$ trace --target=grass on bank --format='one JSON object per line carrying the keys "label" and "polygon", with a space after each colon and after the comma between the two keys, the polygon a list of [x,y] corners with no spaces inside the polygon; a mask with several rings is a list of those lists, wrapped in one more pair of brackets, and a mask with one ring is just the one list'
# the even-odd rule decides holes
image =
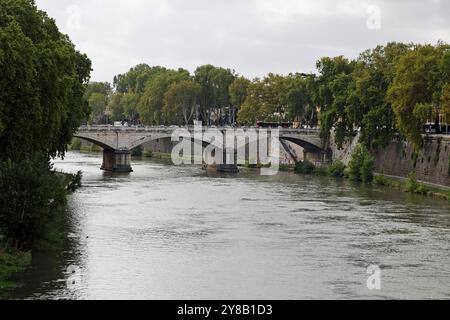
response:
{"label": "grass on bank", "polygon": [[31,263],[31,251],[23,252],[16,250],[10,249],[6,249],[2,247],[0,250],[0,290],[4,289],[13,288],[16,284],[8,280],[13,274],[25,271],[29,267]]}

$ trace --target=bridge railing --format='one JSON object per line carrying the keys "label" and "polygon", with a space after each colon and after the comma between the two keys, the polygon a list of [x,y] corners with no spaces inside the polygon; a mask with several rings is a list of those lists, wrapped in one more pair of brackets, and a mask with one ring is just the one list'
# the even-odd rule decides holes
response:
{"label": "bridge railing", "polygon": [[[102,125],[82,125],[78,131],[123,131],[127,132],[134,131],[145,131],[145,132],[174,130],[179,129],[186,129],[192,131],[196,128],[193,126],[132,126],[124,126]],[[305,129],[301,128],[297,129],[289,128],[279,128],[280,132],[284,134],[290,134],[288,133],[296,134],[300,133],[310,135],[316,135],[321,131],[318,129],[310,129],[312,128]],[[260,129],[253,127],[230,127],[222,127],[212,126],[206,127],[206,126],[202,128],[204,131],[209,129],[226,130],[236,130],[240,129],[245,131],[252,130],[266,130],[270,131],[275,129]]]}

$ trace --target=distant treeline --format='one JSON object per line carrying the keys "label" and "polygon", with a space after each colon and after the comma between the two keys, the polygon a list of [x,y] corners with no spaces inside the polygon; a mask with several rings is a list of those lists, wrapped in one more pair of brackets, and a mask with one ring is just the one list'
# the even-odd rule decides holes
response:
{"label": "distant treeline", "polygon": [[352,136],[356,129],[361,129],[363,143],[371,149],[385,146],[391,139],[394,133],[399,132],[419,148],[422,142],[421,134],[425,123],[430,119],[438,125],[440,116],[450,117],[450,46],[441,42],[434,45],[424,45],[397,43],[393,42],[364,52],[355,60],[350,60],[342,56],[321,58],[317,63],[317,74],[290,74],[286,76],[270,74],[263,78],[247,79],[228,69],[207,65],[198,67],[192,75],[185,69],[173,70],[158,66],[152,67],[145,64],[138,65],[126,73],[115,76],[113,83],[91,83],[84,97],[92,110],[90,122],[101,123],[126,120],[134,124],[153,125],[181,125],[190,124],[195,120],[201,120],[206,124],[240,124],[251,125],[258,121],[295,121],[305,125],[315,126],[320,123],[323,137],[327,139],[334,128],[338,143],[343,143],[347,137]]}

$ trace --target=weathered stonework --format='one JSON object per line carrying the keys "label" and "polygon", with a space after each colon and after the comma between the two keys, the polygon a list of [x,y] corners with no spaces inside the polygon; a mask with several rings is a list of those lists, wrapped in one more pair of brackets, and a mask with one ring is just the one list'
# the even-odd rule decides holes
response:
{"label": "weathered stonework", "polygon": [[403,177],[407,177],[410,173],[414,172],[418,180],[425,182],[442,185],[450,187],[450,136],[434,136],[425,138],[425,143],[423,149],[416,153],[413,147],[410,143],[404,141],[398,140],[393,141],[387,148],[379,152],[375,156],[376,171],[383,174]]}

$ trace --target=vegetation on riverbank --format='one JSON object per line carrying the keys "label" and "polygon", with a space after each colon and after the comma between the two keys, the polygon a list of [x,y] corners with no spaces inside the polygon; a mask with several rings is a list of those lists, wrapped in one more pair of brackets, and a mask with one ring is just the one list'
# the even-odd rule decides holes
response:
{"label": "vegetation on riverbank", "polygon": [[414,174],[410,174],[408,178],[394,177],[388,177],[382,174],[380,174],[375,176],[374,183],[375,185],[384,186],[410,193],[434,197],[450,201],[450,190],[437,186],[432,186],[418,181]]}
{"label": "vegetation on riverbank", "polygon": [[66,214],[67,194],[74,192],[81,186],[81,172],[73,175],[55,172],[44,158],[38,158],[32,161],[26,160],[18,163],[7,161],[0,165],[0,289],[12,285],[7,279],[13,273],[23,271],[31,261],[31,251],[51,251],[62,247],[66,239],[67,214]]}
{"label": "vegetation on riverbank", "polygon": [[[8,280],[11,275],[17,273],[25,271],[31,263],[31,252],[25,252],[17,250],[9,249],[5,250],[0,241],[0,290],[10,288],[15,286],[14,283]],[[1,291],[0,293],[0,299],[2,298]]]}
{"label": "vegetation on riverbank", "polygon": [[318,167],[307,160],[297,163],[294,170],[296,174],[310,174],[348,179],[352,181],[361,183],[388,187],[410,193],[428,196],[432,196],[450,201],[450,191],[444,187],[432,186],[418,181],[414,173],[412,173],[405,179],[388,177],[382,174],[375,174],[374,169],[374,160],[364,145],[360,145],[356,148],[348,167],[341,162],[337,161],[328,166]]}
{"label": "vegetation on riverbank", "polygon": [[89,109],[83,100],[84,92],[90,76],[91,63],[87,56],[77,51],[67,35],[60,33],[54,21],[45,12],[38,10],[34,2],[30,0],[0,0],[0,135],[0,284],[4,285],[11,274],[22,270],[30,264],[32,252],[36,250],[51,250],[64,241],[65,237],[64,229],[66,218],[66,196],[80,185],[81,174],[70,176],[54,172],[49,159],[64,155],[74,133],[89,114]]}

